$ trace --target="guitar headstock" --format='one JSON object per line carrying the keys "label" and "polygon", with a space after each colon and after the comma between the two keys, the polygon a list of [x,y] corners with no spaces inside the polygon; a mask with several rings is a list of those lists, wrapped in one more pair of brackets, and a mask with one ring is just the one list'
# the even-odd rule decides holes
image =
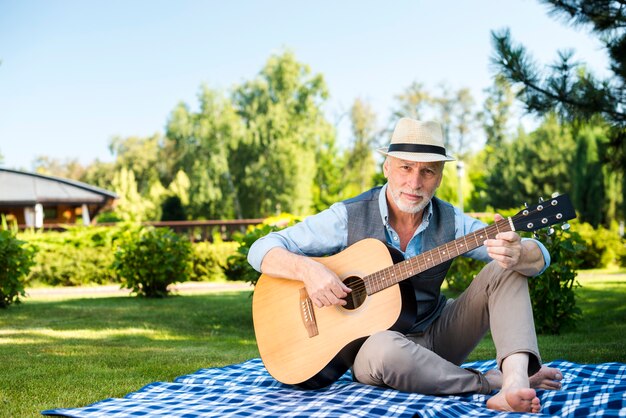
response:
{"label": "guitar headstock", "polygon": [[529,232],[533,231],[575,218],[576,214],[570,199],[566,193],[543,201],[534,206],[530,206],[514,215],[511,220],[516,231],[525,231]]}

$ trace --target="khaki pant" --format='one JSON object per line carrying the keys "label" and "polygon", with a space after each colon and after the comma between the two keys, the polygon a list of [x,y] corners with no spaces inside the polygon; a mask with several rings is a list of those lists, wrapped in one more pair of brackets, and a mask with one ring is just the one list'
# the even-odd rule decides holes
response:
{"label": "khaki pant", "polygon": [[491,262],[476,277],[458,299],[449,301],[442,313],[424,333],[404,335],[394,331],[385,331],[374,334],[366,340],[356,357],[352,372],[356,380],[366,384],[389,387],[402,391],[436,395],[457,394],[472,392],[487,394],[492,390],[483,375],[475,371],[459,367],[484,336],[490,329],[496,347],[498,368],[507,356],[521,352],[529,354],[529,377],[540,369],[540,360],[528,287],[528,278],[518,273],[501,268],[497,263]]}

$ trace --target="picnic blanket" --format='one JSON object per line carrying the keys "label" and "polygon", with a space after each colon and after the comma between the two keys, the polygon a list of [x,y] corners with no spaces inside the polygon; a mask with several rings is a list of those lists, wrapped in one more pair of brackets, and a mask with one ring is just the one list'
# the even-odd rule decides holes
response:
{"label": "picnic blanket", "polygon": [[[330,418],[367,417],[502,417],[506,416],[525,417],[542,417],[549,416],[570,417],[579,416],[626,417],[626,363],[609,363],[592,365],[558,361],[550,362],[548,366],[559,368],[563,373],[563,389],[559,391],[537,390],[542,404],[541,414],[498,413],[485,408],[486,395],[451,396],[440,397],[406,393],[359,384],[353,381],[349,372],[327,388],[309,391],[299,390],[276,381],[268,374],[259,358],[226,367],[201,369],[194,373],[176,378],[173,382],[154,382],[121,398],[111,398],[80,408],[46,410],[41,414],[74,417],[121,417],[144,416],[193,417],[326,417]],[[494,360],[467,363],[463,366],[486,371],[496,366]]]}

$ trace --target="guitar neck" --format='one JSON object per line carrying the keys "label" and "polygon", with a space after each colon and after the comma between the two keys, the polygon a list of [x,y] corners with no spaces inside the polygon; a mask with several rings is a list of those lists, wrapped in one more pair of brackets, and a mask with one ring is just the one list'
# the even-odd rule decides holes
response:
{"label": "guitar neck", "polygon": [[454,258],[481,246],[486,239],[493,239],[499,233],[513,230],[513,224],[510,218],[506,218],[479,230],[470,233],[464,236],[411,258],[403,261],[364,277],[363,278],[368,296],[378,292],[420,273]]}

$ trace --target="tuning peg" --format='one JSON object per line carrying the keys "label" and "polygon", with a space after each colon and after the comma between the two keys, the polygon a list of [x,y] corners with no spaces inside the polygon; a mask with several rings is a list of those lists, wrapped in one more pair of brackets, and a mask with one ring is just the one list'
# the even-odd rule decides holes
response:
{"label": "tuning peg", "polygon": [[544,201],[543,197],[540,196],[538,200],[539,203],[545,202]]}
{"label": "tuning peg", "polygon": [[527,202],[525,202],[524,205],[524,206],[527,210],[529,206]]}
{"label": "tuning peg", "polygon": [[554,234],[555,231],[554,228],[550,227],[547,232],[548,235],[550,235]]}
{"label": "tuning peg", "polygon": [[551,198],[555,198],[559,196],[559,193],[558,192],[554,192],[553,194],[552,192]]}
{"label": "tuning peg", "polygon": [[570,229],[570,224],[568,223],[563,223],[565,224],[561,225],[561,229],[563,230],[567,230]]}

